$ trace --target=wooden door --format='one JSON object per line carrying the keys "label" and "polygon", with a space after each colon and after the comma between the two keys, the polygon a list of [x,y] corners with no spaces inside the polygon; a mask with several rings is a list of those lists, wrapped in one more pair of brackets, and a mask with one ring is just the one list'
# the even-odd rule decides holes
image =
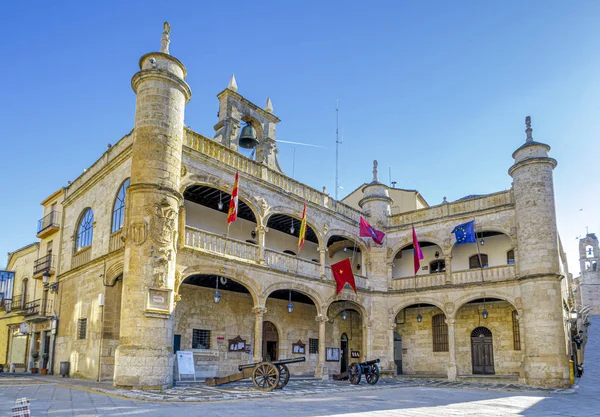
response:
{"label": "wooden door", "polygon": [[348,362],[348,355],[349,357],[348,350],[348,338],[346,334],[344,333],[341,337],[341,346],[340,344],[341,352],[341,365],[340,372],[342,373],[346,371],[347,370]]}
{"label": "wooden door", "polygon": [[263,361],[273,361],[278,360],[278,333],[276,328],[273,323],[264,320],[263,325]]}
{"label": "wooden door", "polygon": [[477,327],[471,334],[472,362],[472,374],[495,374],[494,366],[492,334],[490,330],[484,327]]}

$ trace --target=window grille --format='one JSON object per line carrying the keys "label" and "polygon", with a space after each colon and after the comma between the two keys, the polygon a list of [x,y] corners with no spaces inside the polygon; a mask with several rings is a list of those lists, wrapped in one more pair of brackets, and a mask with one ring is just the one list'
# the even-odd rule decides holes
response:
{"label": "window grille", "polygon": [[193,329],[192,345],[192,349],[210,349],[211,343],[211,331],[209,330]]}
{"label": "window grille", "polygon": [[433,316],[432,321],[433,345],[433,352],[449,352],[448,341],[448,327],[445,321],[445,314],[438,314]]}
{"label": "window grille", "polygon": [[80,220],[78,227],[76,246],[76,250],[92,245],[93,231],[94,215],[92,209],[88,208],[84,213]]}
{"label": "window grille", "polygon": [[472,269],[477,269],[481,267],[479,260],[479,256],[481,257],[481,261],[483,265],[483,269],[488,267],[488,255],[486,254],[475,254],[469,258],[469,268]]}
{"label": "window grille", "polygon": [[84,319],[78,319],[77,334],[77,339],[86,339],[87,322],[87,318],[82,318]]}
{"label": "window grille", "polygon": [[318,354],[318,350],[319,340],[317,339],[309,338],[309,354]]}
{"label": "window grille", "polygon": [[514,350],[521,350],[520,331],[519,323],[518,318],[518,313],[515,309],[512,313],[513,331],[513,336]]}
{"label": "window grille", "polygon": [[121,229],[123,224],[124,218],[124,213],[126,197],[126,190],[130,184],[130,180],[128,177],[122,184],[119,190],[116,198],[114,203],[113,210],[112,221],[111,234]]}

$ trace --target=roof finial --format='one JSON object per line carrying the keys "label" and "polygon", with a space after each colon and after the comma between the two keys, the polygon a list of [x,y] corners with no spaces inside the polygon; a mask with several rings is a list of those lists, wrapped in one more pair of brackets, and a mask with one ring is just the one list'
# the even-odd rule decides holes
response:
{"label": "roof finial", "polygon": [[161,41],[161,45],[160,52],[162,53],[169,54],[170,33],[171,31],[169,22],[164,22],[164,29],[162,33]]}
{"label": "roof finial", "polygon": [[233,91],[237,91],[238,89],[237,83],[234,74],[232,74],[227,88]]}
{"label": "roof finial", "polygon": [[530,116],[526,116],[525,122],[526,124],[526,129],[525,131],[527,135],[526,141],[527,143],[532,142],[533,142],[532,132],[531,123],[531,118]]}
{"label": "roof finial", "polygon": [[267,100],[265,108],[265,111],[272,113],[273,111],[273,106],[270,97],[268,97]]}
{"label": "roof finial", "polygon": [[373,182],[378,182],[378,162],[379,161],[375,160],[373,162]]}

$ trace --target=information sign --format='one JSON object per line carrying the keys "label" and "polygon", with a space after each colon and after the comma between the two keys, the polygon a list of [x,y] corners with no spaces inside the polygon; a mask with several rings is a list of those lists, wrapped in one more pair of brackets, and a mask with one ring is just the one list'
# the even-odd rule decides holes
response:
{"label": "information sign", "polygon": [[181,382],[181,375],[193,375],[195,380],[195,370],[194,363],[193,352],[189,351],[179,351],[176,353],[177,357],[178,371],[179,375],[179,379]]}

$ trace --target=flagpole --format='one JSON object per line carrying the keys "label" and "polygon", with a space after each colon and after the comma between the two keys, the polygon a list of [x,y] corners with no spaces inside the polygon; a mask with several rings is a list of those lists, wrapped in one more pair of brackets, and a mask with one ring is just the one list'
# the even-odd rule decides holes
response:
{"label": "flagpole", "polygon": [[482,260],[480,251],[479,242],[476,231],[475,230],[475,219],[473,219],[473,232],[475,236],[476,243],[478,256],[480,272],[481,274],[481,279],[482,285],[484,282],[484,278]]}

